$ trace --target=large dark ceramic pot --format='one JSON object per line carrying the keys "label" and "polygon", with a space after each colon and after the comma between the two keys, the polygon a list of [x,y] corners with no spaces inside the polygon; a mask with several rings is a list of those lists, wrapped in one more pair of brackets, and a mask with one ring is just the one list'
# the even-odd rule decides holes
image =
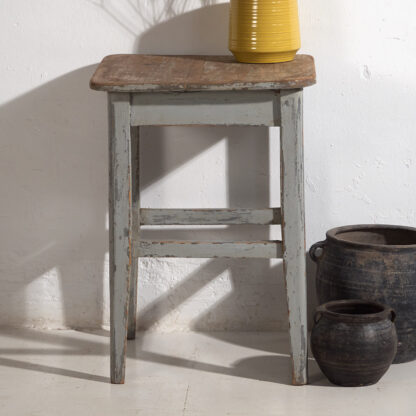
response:
{"label": "large dark ceramic pot", "polygon": [[362,386],[376,383],[384,374],[392,362],[397,350],[397,336],[394,324],[395,314],[391,308],[378,303],[355,300],[341,300],[327,303],[318,307],[314,317],[315,323],[311,335],[311,348],[315,358],[321,370],[332,383],[343,386]]}
{"label": "large dark ceramic pot", "polygon": [[398,337],[398,350],[394,363],[410,361],[416,359],[416,228],[382,225],[358,225],[336,228],[328,231],[326,240],[313,245],[310,250],[311,257],[317,264],[316,286],[319,303],[343,299],[357,299],[370,300],[389,305],[397,312],[396,326]]}

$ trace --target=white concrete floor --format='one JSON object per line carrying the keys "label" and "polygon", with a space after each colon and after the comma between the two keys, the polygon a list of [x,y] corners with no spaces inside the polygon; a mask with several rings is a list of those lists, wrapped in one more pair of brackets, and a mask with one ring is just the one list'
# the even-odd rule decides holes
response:
{"label": "white concrete floor", "polygon": [[382,380],[375,386],[356,388],[342,388],[333,386],[322,376],[314,360],[310,360],[310,386],[296,387],[290,385],[290,364],[288,354],[288,340],[286,334],[258,333],[185,333],[162,334],[154,333],[138,334],[137,340],[128,342],[126,385],[109,385],[108,332],[97,332],[18,330],[1,329],[0,334],[0,415],[15,416],[118,415],[129,416],[209,416],[218,415],[239,416],[289,416],[304,415],[335,416],[385,415],[412,416],[416,414],[416,362],[392,366]]}

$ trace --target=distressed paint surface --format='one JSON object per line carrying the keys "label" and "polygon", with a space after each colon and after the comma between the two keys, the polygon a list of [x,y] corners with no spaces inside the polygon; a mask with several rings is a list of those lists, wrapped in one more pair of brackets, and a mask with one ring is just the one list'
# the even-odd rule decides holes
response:
{"label": "distressed paint surface", "polygon": [[[170,211],[170,219],[173,223],[201,221],[201,216],[217,223],[226,213],[228,220],[241,222],[240,214],[255,214],[261,217],[261,222],[265,222],[264,213],[271,215],[266,222],[282,220],[283,246],[281,241],[203,242],[197,241],[142,241],[139,234],[140,222],[140,203],[138,141],[137,129],[134,130],[133,142],[131,146],[131,116],[130,96],[126,94],[110,94],[110,108],[113,100],[121,101],[110,114],[110,136],[113,143],[110,147],[111,168],[110,173],[110,183],[113,187],[114,196],[112,200],[110,228],[115,240],[110,239],[112,262],[126,268],[122,273],[116,267],[111,272],[111,355],[112,383],[124,383],[125,345],[127,337],[134,338],[136,313],[137,263],[133,261],[133,257],[236,258],[279,258],[283,255],[284,270],[288,302],[293,373],[293,385],[307,384],[307,346],[305,248],[303,166],[302,89],[280,92],[280,105],[271,100],[273,124],[277,124],[277,118],[281,123],[281,211],[272,210],[233,212],[229,210],[220,210],[213,213],[206,210]],[[172,95],[162,94],[155,100],[150,97],[145,99],[156,102],[152,113],[144,112],[141,124],[146,125],[151,114],[157,115],[155,119],[159,124],[158,115],[164,115],[164,101],[171,99]],[[169,210],[147,210],[142,213],[148,214],[150,223],[160,219],[165,223]],[[223,93],[219,92],[212,95],[208,107],[216,107],[215,95],[219,95],[219,106],[221,110]],[[214,125],[221,121],[220,116],[208,112],[207,120]],[[189,113],[187,120],[193,120],[192,107],[185,98],[185,113]],[[175,121],[175,114],[183,103],[179,97],[180,104],[173,102],[171,119]],[[196,105],[205,100],[204,93],[194,96]],[[122,248],[127,249],[128,264],[124,255],[117,256]],[[227,119],[240,112],[233,107]],[[129,279],[133,283],[129,297]],[[126,228],[121,227],[120,220],[124,220]],[[116,131],[112,138],[112,122]],[[129,302],[130,306],[129,323],[127,317]],[[256,102],[255,96],[246,100]],[[136,178],[132,182],[132,170]],[[135,270],[130,270],[133,263]],[[136,230],[133,236],[133,226]]]}
{"label": "distressed paint surface", "polygon": [[306,55],[297,55],[294,61],[276,64],[246,64],[236,62],[232,56],[204,56],[188,55],[184,56],[154,55],[111,55],[104,58],[92,78],[90,84],[92,89],[104,91],[128,91],[132,92],[155,91],[193,91],[210,90],[214,91],[241,90],[271,90],[288,89],[304,87],[314,84],[316,77],[313,57]]}
{"label": "distressed paint surface", "polygon": [[293,372],[293,384],[300,385],[307,383],[307,314],[305,236],[303,150],[303,90],[281,92],[281,195],[282,217],[283,257],[284,272],[286,284],[288,306]]}
{"label": "distressed paint surface", "polygon": [[140,209],[140,224],[143,225],[231,225],[248,224],[268,225],[281,223],[281,212],[280,208],[272,208],[268,209]]}
{"label": "distressed paint surface", "polygon": [[[133,240],[137,240],[140,235],[140,170],[139,159],[140,140],[139,127],[133,127],[130,129],[131,133],[131,164],[132,176],[131,180],[132,184],[132,236]],[[129,308],[128,311],[128,328],[127,339],[135,339],[136,329],[137,296],[138,276],[138,261],[137,257],[133,257],[130,273]]]}
{"label": "distressed paint surface", "polygon": [[176,93],[144,93],[134,94],[131,119],[132,125],[155,125],[159,126],[168,125],[239,125],[272,126],[278,123],[274,109],[278,94],[273,91],[206,91],[187,93],[180,92]]}
{"label": "distressed paint surface", "polygon": [[110,354],[111,382],[117,384],[124,383],[126,346],[127,334],[130,274],[133,260],[132,251],[132,184],[130,160],[131,154],[130,115],[130,95],[126,93],[115,93],[108,96],[109,123],[109,232],[110,242],[109,246],[110,262]]}
{"label": "distressed paint surface", "polygon": [[135,250],[135,256],[142,257],[171,257],[194,258],[281,258],[282,254],[281,241],[260,241],[254,242],[250,241],[236,242],[210,242],[188,241],[139,241]]}

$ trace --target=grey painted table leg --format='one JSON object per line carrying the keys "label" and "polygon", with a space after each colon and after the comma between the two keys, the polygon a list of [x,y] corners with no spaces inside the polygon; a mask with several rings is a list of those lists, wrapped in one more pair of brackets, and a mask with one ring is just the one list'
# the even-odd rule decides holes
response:
{"label": "grey painted table leg", "polygon": [[[139,127],[133,127],[131,130],[131,153],[132,175],[132,208],[133,216],[132,220],[133,234],[133,241],[138,241],[139,237],[140,223],[140,186],[139,149]],[[137,302],[137,290],[138,268],[138,258],[134,256],[132,263],[130,279],[128,329],[127,339],[132,340],[136,338],[136,324]]]}
{"label": "grey painted table leg", "polygon": [[306,276],[305,241],[304,196],[303,167],[303,101],[302,90],[281,91],[280,105],[281,123],[281,194],[283,249],[283,261],[287,292],[292,362],[293,367],[292,376],[292,384],[297,385],[307,384],[307,333]]}
{"label": "grey painted table leg", "polygon": [[109,213],[110,222],[109,229],[110,243],[109,247],[110,263],[110,350],[111,382],[117,384],[124,384],[128,312],[130,271],[132,262],[132,225],[131,192],[132,187],[131,170],[130,104],[130,98],[128,93],[110,93],[108,97],[109,119]]}

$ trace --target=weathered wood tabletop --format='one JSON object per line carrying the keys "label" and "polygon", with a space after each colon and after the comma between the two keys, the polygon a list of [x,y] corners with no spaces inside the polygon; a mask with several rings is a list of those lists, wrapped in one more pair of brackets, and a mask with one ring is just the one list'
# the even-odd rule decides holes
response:
{"label": "weathered wood tabletop", "polygon": [[272,64],[249,64],[236,62],[232,56],[199,56],[191,55],[175,56],[159,55],[122,54],[106,56],[98,67],[90,82],[90,87],[96,90],[113,92],[176,91],[180,92],[209,90],[214,91],[247,90],[274,90],[302,88],[312,85],[316,82],[315,66],[313,57],[308,55],[299,55],[291,62]]}

